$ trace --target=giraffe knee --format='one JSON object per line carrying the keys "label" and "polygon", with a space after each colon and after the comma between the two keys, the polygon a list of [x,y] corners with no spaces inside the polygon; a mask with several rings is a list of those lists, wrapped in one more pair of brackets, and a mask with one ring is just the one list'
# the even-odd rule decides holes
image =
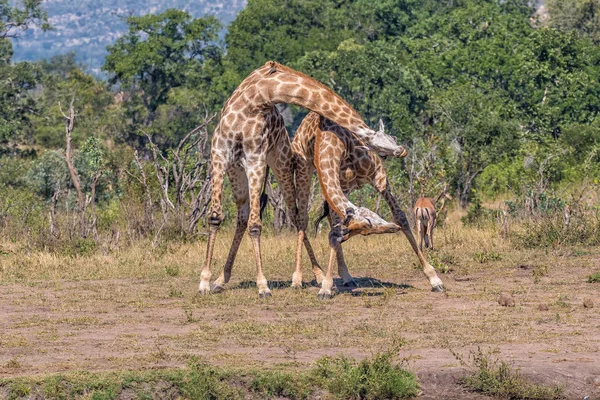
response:
{"label": "giraffe knee", "polygon": [[209,225],[217,227],[222,223],[223,219],[222,214],[219,213],[215,211],[213,211],[210,216],[208,220]]}
{"label": "giraffe knee", "polygon": [[339,228],[338,230],[334,228],[330,230],[329,235],[329,243],[330,247],[336,247],[343,242],[343,235]]}
{"label": "giraffe knee", "polygon": [[260,224],[253,224],[248,230],[250,236],[253,237],[259,236],[261,235],[262,227]]}

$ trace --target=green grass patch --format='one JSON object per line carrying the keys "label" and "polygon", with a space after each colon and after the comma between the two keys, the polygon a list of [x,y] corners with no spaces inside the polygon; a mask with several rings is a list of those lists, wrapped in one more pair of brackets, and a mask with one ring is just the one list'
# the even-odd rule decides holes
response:
{"label": "green grass patch", "polygon": [[506,362],[498,359],[493,356],[493,352],[484,352],[479,348],[471,357],[472,363],[465,363],[461,357],[455,354],[461,363],[474,369],[474,373],[460,379],[461,384],[473,391],[496,397],[516,400],[521,399],[542,400],[562,399],[564,390],[562,386],[554,386],[538,385],[531,382],[521,375],[518,369],[515,369]]}
{"label": "green grass patch", "polygon": [[384,399],[399,399],[415,397],[419,392],[419,387],[415,375],[403,369],[393,362],[398,351],[393,350],[376,354],[372,360],[365,359],[359,362],[346,357],[330,358],[322,358],[317,363],[315,372],[319,379],[323,381],[323,386],[337,399],[369,400]]}
{"label": "green grass patch", "polygon": [[393,362],[396,350],[378,354],[373,358],[360,361],[345,357],[330,358],[326,357],[318,360],[313,368],[300,371],[245,370],[217,368],[193,358],[185,368],[175,369],[100,373],[80,372],[36,378],[20,378],[0,379],[0,391],[7,393],[8,399],[32,398],[70,399],[82,397],[99,400],[109,400],[123,398],[147,399],[162,398],[207,399],[207,400],[257,398],[266,399],[280,397],[296,400],[313,398],[318,394],[328,398],[365,400],[410,398],[416,396],[419,391],[415,376]]}
{"label": "green grass patch", "polygon": [[588,282],[591,283],[599,283],[600,281],[600,272],[596,272],[598,273],[591,274],[588,279]]}
{"label": "green grass patch", "polygon": [[311,373],[300,372],[264,371],[256,371],[249,385],[250,390],[255,393],[260,394],[261,398],[283,397],[291,399],[308,399],[315,390],[317,383],[312,377]]}

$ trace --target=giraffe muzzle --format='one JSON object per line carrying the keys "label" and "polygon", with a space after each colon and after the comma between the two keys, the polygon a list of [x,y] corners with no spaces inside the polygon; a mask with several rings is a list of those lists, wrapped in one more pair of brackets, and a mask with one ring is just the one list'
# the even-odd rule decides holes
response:
{"label": "giraffe muzzle", "polygon": [[400,147],[400,150],[396,151],[395,150],[394,156],[397,157],[402,158],[407,156],[408,155],[408,151],[403,147]]}

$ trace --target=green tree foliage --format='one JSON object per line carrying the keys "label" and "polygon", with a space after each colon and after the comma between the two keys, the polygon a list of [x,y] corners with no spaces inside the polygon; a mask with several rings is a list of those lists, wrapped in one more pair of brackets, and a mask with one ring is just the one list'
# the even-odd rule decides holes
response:
{"label": "green tree foliage", "polygon": [[[126,116],[131,120],[129,140],[139,135],[139,128],[150,126],[154,119],[159,119],[157,131],[165,127],[164,118],[165,114],[177,114],[182,117],[193,113],[198,114],[198,109],[202,106],[212,109],[223,100],[218,88],[213,85],[221,69],[222,48],[218,43],[218,35],[221,25],[215,17],[193,19],[187,12],[170,9],[161,14],[127,18],[129,32],[108,49],[104,70],[112,74],[111,83],[119,85],[129,98],[125,103]],[[178,130],[174,140],[190,126],[189,122]],[[169,134],[162,131],[163,137]],[[190,98],[194,99],[191,105]]]}
{"label": "green tree foliage", "polygon": [[591,39],[596,43],[600,43],[600,3],[596,0],[546,0],[546,6],[550,15],[549,25],[558,29],[566,31],[575,31]]}
{"label": "green tree foliage", "polygon": [[403,58],[403,51],[395,43],[382,41],[369,42],[363,45],[359,44],[353,39],[344,40],[333,52],[318,51],[308,53],[297,62],[298,67],[317,79],[329,85],[341,96],[352,103],[365,119],[374,126],[379,118],[383,119],[388,129],[404,140],[413,136],[415,128],[415,117],[424,109],[431,86],[430,80],[415,69],[408,68],[398,61]]}
{"label": "green tree foliage", "polygon": [[47,17],[47,13],[42,7],[43,0],[22,0],[16,6],[8,0],[0,0],[0,38],[16,37],[33,25],[37,25],[46,30],[50,28]]}
{"label": "green tree foliage", "polygon": [[10,64],[13,53],[12,46],[10,39],[17,37],[32,25],[39,25],[44,29],[48,29],[47,14],[41,6],[42,0],[25,0],[15,7],[7,0],[0,0],[0,133],[0,153],[5,152],[12,146],[11,152],[15,151],[14,144],[25,136],[24,132],[29,129],[29,117],[31,113],[36,111],[36,105],[29,93],[37,81],[37,72],[35,66],[28,63]]}

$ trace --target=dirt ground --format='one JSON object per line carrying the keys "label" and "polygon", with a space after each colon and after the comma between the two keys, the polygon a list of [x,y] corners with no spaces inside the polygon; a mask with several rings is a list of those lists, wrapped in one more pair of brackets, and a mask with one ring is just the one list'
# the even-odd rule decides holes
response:
{"label": "dirt ground", "polygon": [[[430,254],[433,264],[447,272],[440,275],[448,291],[433,294],[405,244],[398,245],[398,238],[358,238],[346,252],[349,266],[360,287],[342,291],[330,301],[317,301],[317,287],[309,284],[302,290],[289,288],[294,240],[293,236],[265,241],[265,263],[274,297],[262,301],[257,297],[250,246],[243,246],[231,285],[225,293],[197,297],[196,292],[204,243],[156,257],[139,271],[156,270],[155,274],[130,270],[119,274],[124,258],[104,258],[105,268],[114,264],[114,271],[89,280],[75,272],[79,260],[55,266],[43,264],[29,268],[58,269],[46,279],[24,277],[9,269],[16,261],[4,260],[0,294],[0,377],[29,376],[79,370],[99,371],[183,366],[192,354],[217,365],[265,368],[303,368],[322,356],[343,354],[360,359],[401,340],[405,342],[400,354],[406,367],[417,374],[425,399],[486,397],[466,392],[456,381],[472,368],[461,364],[456,355],[468,363],[470,354],[479,347],[485,351],[497,350],[497,356],[519,368],[523,375],[538,383],[563,384],[568,399],[600,399],[600,283],[587,283],[587,276],[600,270],[600,249],[535,251],[516,250],[487,243],[487,251],[474,248],[449,236],[440,241],[440,249]],[[516,307],[501,307],[497,301],[501,291],[513,294]],[[221,238],[216,263],[222,265],[228,238]],[[319,259],[326,260],[326,240],[322,237],[316,247]],[[585,298],[593,299],[593,309],[582,306]],[[539,304],[547,304],[547,310],[539,310]],[[305,268],[305,281],[312,278]],[[178,258],[177,268],[169,266]]]}

